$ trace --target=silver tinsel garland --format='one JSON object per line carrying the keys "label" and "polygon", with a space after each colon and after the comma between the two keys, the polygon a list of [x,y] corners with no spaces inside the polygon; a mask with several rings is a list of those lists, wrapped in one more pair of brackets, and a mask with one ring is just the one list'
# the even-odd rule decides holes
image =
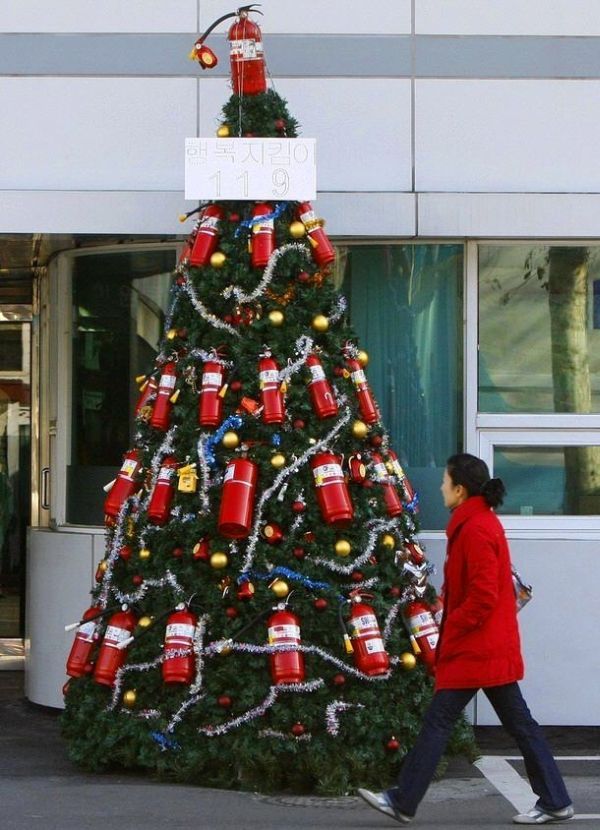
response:
{"label": "silver tinsel garland", "polygon": [[320,565],[330,571],[343,575],[349,575],[358,567],[362,566],[369,560],[372,555],[377,542],[377,538],[381,533],[390,532],[398,528],[400,522],[396,519],[387,520],[381,519],[367,521],[367,527],[370,528],[368,539],[364,552],[347,565],[342,565],[330,558],[317,557],[313,560],[315,564]]}
{"label": "silver tinsel garland", "polygon": [[339,712],[346,711],[353,708],[365,708],[363,704],[357,703],[350,703],[339,700],[331,702],[326,708],[325,714],[326,730],[332,737],[337,737],[340,727],[338,715]]}
{"label": "silver tinsel garland", "polygon": [[222,296],[226,299],[233,297],[240,303],[247,303],[256,300],[263,294],[275,275],[275,268],[280,259],[289,251],[294,250],[303,255],[307,261],[311,260],[309,253],[305,245],[301,243],[296,242],[285,244],[275,250],[271,255],[263,273],[261,280],[253,291],[247,294],[240,288],[236,286],[229,286],[222,292]]}
{"label": "silver tinsel garland", "polygon": [[183,272],[184,283],[183,287],[189,298],[194,308],[203,319],[214,328],[224,330],[240,339],[240,333],[231,325],[227,323],[208,310],[199,299],[191,282],[187,271]]}

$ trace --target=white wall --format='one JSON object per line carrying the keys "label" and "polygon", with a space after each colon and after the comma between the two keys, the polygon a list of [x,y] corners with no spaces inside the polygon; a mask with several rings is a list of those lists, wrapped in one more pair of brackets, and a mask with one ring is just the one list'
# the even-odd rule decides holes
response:
{"label": "white wall", "polygon": [[0,32],[65,32],[192,32],[196,30],[198,0],[100,0],[55,0],[51,3],[46,0],[4,0],[0,5]]}

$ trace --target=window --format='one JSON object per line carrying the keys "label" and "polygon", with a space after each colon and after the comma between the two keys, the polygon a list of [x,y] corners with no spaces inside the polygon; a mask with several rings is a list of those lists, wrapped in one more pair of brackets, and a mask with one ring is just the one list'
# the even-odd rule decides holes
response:
{"label": "window", "polygon": [[420,522],[423,529],[441,529],[447,524],[447,511],[443,506],[439,491],[446,460],[452,454],[462,449],[463,437],[462,325],[463,309],[463,246],[454,244],[348,246],[342,289],[348,299],[351,323],[370,358],[367,373],[395,450],[420,496],[421,504]]}
{"label": "window", "polygon": [[91,254],[74,257],[72,277],[72,390],[70,460],[67,470],[66,521],[72,524],[98,525],[103,523],[104,484],[111,480],[133,438],[133,413],[138,393],[135,377],[146,372],[153,365],[164,323],[175,260],[175,248],[150,249]]}

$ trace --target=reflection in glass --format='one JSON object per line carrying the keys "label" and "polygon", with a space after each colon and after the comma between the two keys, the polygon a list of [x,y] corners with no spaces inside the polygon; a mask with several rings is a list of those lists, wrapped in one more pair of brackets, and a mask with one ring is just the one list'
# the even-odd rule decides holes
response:
{"label": "reflection in glass", "polygon": [[442,503],[439,490],[446,459],[462,448],[462,307],[463,249],[461,245],[434,245],[397,245],[355,246],[344,249],[345,272],[342,290],[349,300],[350,320],[370,358],[367,371],[369,381],[378,401],[383,421],[390,433],[392,445],[421,497],[421,526],[427,529],[444,528],[447,521],[447,512]]}

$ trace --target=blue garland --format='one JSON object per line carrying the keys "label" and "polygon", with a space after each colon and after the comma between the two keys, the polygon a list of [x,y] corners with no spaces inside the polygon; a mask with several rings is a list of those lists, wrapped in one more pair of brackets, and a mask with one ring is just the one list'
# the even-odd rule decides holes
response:
{"label": "blue garland", "polygon": [[252,218],[248,220],[241,221],[235,231],[235,237],[239,236],[243,229],[251,229],[253,225],[263,222],[278,219],[287,207],[287,203],[283,202],[276,205],[275,209],[271,213]]}
{"label": "blue garland", "polygon": [[243,418],[238,415],[232,415],[225,419],[225,420],[219,428],[206,442],[204,449],[205,458],[210,466],[214,467],[217,463],[214,451],[214,446],[221,441],[225,433],[231,429],[238,429],[242,427],[243,423]]}
{"label": "blue garland", "polygon": [[409,513],[414,514],[418,512],[419,506],[419,496],[416,491],[413,499],[409,502],[404,504],[406,509]]}
{"label": "blue garland", "polygon": [[169,749],[173,749],[178,750],[182,747],[175,741],[168,738],[162,733],[157,731],[153,731],[149,734],[155,742],[160,745],[161,751],[166,751]]}
{"label": "blue garland", "polygon": [[[333,589],[330,583],[313,580],[286,567],[281,566],[277,566],[268,573],[260,573],[252,570],[244,573],[238,578],[238,583],[241,584],[250,580],[251,578],[263,581],[270,581],[277,577],[284,577],[289,580],[300,584],[309,590],[321,590],[332,591]],[[337,594],[338,601],[346,603],[347,599],[343,595]]]}

